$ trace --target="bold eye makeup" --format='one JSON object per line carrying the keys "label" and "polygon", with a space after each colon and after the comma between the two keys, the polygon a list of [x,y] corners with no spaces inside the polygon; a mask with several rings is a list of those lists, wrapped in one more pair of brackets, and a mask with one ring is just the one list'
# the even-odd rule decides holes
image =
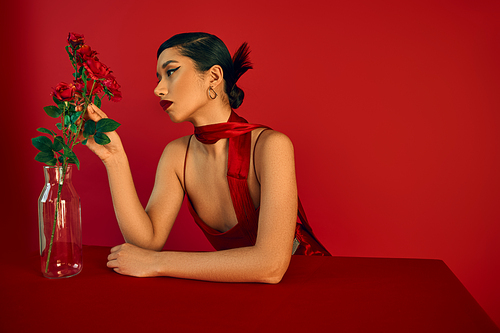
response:
{"label": "bold eye makeup", "polygon": [[[178,66],[177,68],[166,70],[165,72],[168,78],[169,77],[174,73],[174,72],[178,70],[181,66]],[[157,73],[156,75],[158,80],[158,84],[161,81],[162,77],[161,75]]]}
{"label": "bold eye makeup", "polygon": [[181,67],[179,65],[179,67],[172,69],[166,71],[167,76],[170,76]]}

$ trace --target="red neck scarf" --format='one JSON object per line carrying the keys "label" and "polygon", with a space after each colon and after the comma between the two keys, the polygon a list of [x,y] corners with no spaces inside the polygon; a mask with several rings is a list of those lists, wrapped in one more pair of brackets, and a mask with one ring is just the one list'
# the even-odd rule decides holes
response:
{"label": "red neck scarf", "polygon": [[219,140],[223,138],[232,138],[249,132],[255,129],[260,128],[269,128],[266,126],[255,124],[250,124],[243,118],[238,115],[232,110],[228,122],[208,125],[196,127],[194,133],[197,139],[201,142],[205,144],[214,144]]}

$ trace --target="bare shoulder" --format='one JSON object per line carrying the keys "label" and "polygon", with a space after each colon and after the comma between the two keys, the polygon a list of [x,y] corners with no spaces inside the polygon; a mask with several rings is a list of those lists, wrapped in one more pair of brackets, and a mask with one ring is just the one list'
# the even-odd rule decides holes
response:
{"label": "bare shoulder", "polygon": [[286,176],[293,178],[295,174],[294,150],[292,142],[289,137],[282,133],[274,130],[264,130],[255,145],[254,150],[255,162],[254,162],[257,178],[261,184],[262,184],[271,178],[276,179]]}
{"label": "bare shoulder", "polygon": [[257,142],[256,141],[255,152],[256,156],[268,155],[269,154],[276,155],[277,153],[278,156],[283,154],[287,155],[291,154],[293,157],[293,146],[292,142],[288,136],[280,132],[273,130],[264,130],[259,133],[260,135]]}
{"label": "bare shoulder", "polygon": [[188,136],[181,137],[172,141],[167,144],[164,150],[163,154],[171,155],[172,154],[176,155],[180,153],[184,154],[191,135],[186,135]]}
{"label": "bare shoulder", "polygon": [[159,166],[160,168],[167,167],[172,168],[176,170],[176,172],[179,171],[179,167],[182,168],[187,147],[189,140],[191,136],[189,135],[174,140],[167,144],[164,150],[160,159]]}

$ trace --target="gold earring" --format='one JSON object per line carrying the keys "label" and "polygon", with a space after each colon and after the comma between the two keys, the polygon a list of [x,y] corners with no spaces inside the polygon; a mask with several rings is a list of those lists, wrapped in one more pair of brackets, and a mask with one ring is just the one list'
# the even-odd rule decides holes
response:
{"label": "gold earring", "polygon": [[[215,90],[211,87],[209,87],[208,92],[208,94],[210,98],[211,99],[213,100],[217,98],[218,95]],[[215,96],[212,96],[212,91],[214,95],[215,93]]]}

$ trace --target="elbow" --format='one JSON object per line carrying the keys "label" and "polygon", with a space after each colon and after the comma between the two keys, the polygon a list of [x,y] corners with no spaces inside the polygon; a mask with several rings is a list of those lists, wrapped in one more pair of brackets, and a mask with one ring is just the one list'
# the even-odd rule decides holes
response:
{"label": "elbow", "polygon": [[143,249],[158,252],[162,251],[164,246],[164,243],[158,242],[149,241],[147,242],[134,242],[130,240],[126,239],[125,238],[125,242],[136,246]]}
{"label": "elbow", "polygon": [[290,260],[290,258],[286,259],[288,260],[282,260],[281,262],[277,262],[275,261],[264,270],[265,274],[264,272],[261,282],[263,283],[270,284],[276,284],[280,283],[286,272],[288,268]]}
{"label": "elbow", "polygon": [[262,283],[271,284],[276,284],[280,283],[284,274],[280,275],[278,275],[270,276],[265,278],[261,281]]}
{"label": "elbow", "polygon": [[286,271],[286,268],[285,270],[281,269],[275,269],[277,270],[273,270],[269,273],[264,276],[261,282],[263,283],[270,284],[276,284],[280,283]]}
{"label": "elbow", "polygon": [[146,248],[153,251],[160,252],[163,250],[164,244],[165,243],[155,243],[151,242]]}

